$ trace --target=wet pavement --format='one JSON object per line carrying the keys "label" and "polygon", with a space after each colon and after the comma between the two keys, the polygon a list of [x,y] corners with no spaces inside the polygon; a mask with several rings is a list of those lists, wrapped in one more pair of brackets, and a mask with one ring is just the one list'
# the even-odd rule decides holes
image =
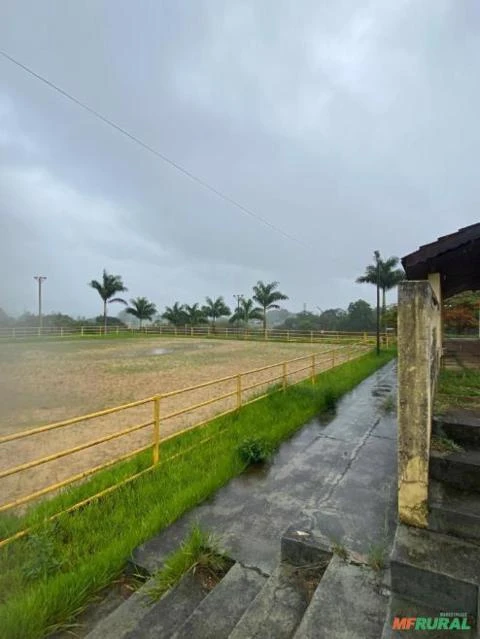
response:
{"label": "wet pavement", "polygon": [[192,510],[160,534],[137,549],[133,555],[133,563],[151,572],[158,570],[167,555],[178,547],[194,522],[215,535],[223,548],[236,561],[270,575],[280,559],[280,538],[292,524],[303,530],[307,529],[335,544],[342,544],[348,550],[364,554],[379,548],[388,556],[395,528],[396,504],[396,419],[391,407],[395,404],[396,366],[393,361],[363,382],[339,401],[335,413],[325,414],[307,424],[295,435],[280,447],[269,466],[260,469],[252,468],[230,482],[210,499]]}

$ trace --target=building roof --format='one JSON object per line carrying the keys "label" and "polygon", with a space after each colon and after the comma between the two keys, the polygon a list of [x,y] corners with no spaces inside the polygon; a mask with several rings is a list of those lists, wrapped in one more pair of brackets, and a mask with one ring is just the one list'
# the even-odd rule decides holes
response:
{"label": "building roof", "polygon": [[402,258],[402,262],[408,280],[420,280],[427,279],[429,273],[439,272],[441,275],[442,293],[445,298],[466,290],[480,290],[480,222],[460,229],[456,232],[440,237],[436,241],[422,246],[416,251]]}

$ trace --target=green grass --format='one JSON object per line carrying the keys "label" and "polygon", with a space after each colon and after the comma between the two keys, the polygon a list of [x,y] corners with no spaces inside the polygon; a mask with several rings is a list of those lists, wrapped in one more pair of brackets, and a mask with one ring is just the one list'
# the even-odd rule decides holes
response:
{"label": "green grass", "polygon": [[[237,449],[246,438],[261,438],[272,448],[291,435],[308,420],[327,408],[332,391],[338,398],[396,355],[394,351],[386,351],[378,357],[371,353],[319,375],[315,385],[305,382],[268,396],[237,411],[167,442],[161,446],[161,464],[138,479],[73,513],[64,515],[49,524],[41,524],[46,517],[72,505],[122,479],[149,466],[151,459],[150,452],[98,474],[92,479],[32,508],[21,519],[12,516],[0,518],[0,534],[4,537],[26,527],[34,526],[36,536],[16,541],[0,550],[0,626],[3,639],[36,639],[69,624],[95,594],[118,577],[134,549],[174,521],[184,513],[210,496],[219,488],[245,468]],[[179,453],[184,453],[174,459],[168,460]],[[216,437],[202,443],[209,436]]]}
{"label": "green grass", "polygon": [[463,448],[451,439],[445,436],[438,436],[434,435],[431,439],[431,449],[436,451],[445,453],[452,452],[460,452],[464,450]]}
{"label": "green grass", "polygon": [[217,540],[213,535],[202,530],[199,526],[195,525],[179,548],[168,556],[163,566],[154,576],[154,585],[149,587],[148,594],[154,602],[176,585],[187,572],[202,568],[211,572],[213,576],[226,570],[228,566],[232,563],[220,549]]}
{"label": "green grass", "polygon": [[441,369],[438,378],[435,402],[435,413],[440,414],[445,413],[451,408],[463,408],[480,409],[480,370],[468,369]]}

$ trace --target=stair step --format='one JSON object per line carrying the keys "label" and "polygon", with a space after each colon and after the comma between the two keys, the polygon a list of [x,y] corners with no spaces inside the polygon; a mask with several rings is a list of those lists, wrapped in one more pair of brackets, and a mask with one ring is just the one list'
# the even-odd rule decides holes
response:
{"label": "stair step", "polygon": [[280,564],[272,574],[256,597],[247,609],[229,636],[229,639],[290,639],[300,622],[308,604],[306,595],[301,589],[299,582],[301,569],[285,564]]}
{"label": "stair step", "polygon": [[480,492],[480,450],[467,450],[462,452],[442,453],[432,450],[430,454],[430,468],[429,473],[431,478],[446,483],[463,490],[472,490]]}
{"label": "stair step", "polygon": [[464,491],[435,480],[430,480],[429,489],[429,529],[442,533],[455,535],[465,539],[480,540],[480,499],[478,494]]}
{"label": "stair step", "polygon": [[476,416],[471,411],[460,410],[451,411],[442,416],[434,417],[432,427],[433,433],[440,436],[444,435],[461,445],[465,447],[480,449],[480,418]]}
{"label": "stair step", "polygon": [[168,637],[178,625],[179,619],[183,620],[188,617],[206,596],[207,592],[191,573],[187,573],[176,586],[154,604],[147,593],[152,586],[152,580],[147,581],[144,585],[109,615],[100,621],[91,632],[87,635],[86,639],[132,639],[154,637]]}
{"label": "stair step", "polygon": [[[458,637],[461,639],[474,639],[476,635],[476,631],[472,626],[470,630],[453,630],[449,631],[441,630],[409,630],[392,629],[392,625],[394,617],[418,618],[419,617],[439,617],[444,612],[448,612],[444,609],[434,608],[413,602],[407,599],[401,597],[393,593],[390,600],[389,607],[382,634],[380,639],[399,639],[403,638],[411,633],[417,639],[443,639],[446,637]],[[467,620],[467,625],[470,625]]]}
{"label": "stair step", "polygon": [[213,639],[227,639],[229,635],[252,601],[257,595],[267,581],[267,577],[255,569],[244,567],[237,562],[229,571],[222,580],[201,602],[181,626],[171,635],[161,635],[157,633],[151,637],[171,636],[171,639]]}
{"label": "stair step", "polygon": [[428,530],[410,527],[398,524],[390,562],[391,576],[391,590],[401,597],[441,610],[466,612],[476,621],[480,579],[480,546],[455,537]]}
{"label": "stair step", "polygon": [[388,602],[388,595],[383,589],[379,578],[370,568],[346,563],[338,556],[334,556],[329,564],[317,588],[293,639],[349,639],[378,639],[381,635]]}

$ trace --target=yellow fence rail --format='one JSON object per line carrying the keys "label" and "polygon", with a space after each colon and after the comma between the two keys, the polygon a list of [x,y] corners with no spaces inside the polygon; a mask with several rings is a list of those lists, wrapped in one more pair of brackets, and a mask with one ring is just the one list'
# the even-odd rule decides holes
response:
{"label": "yellow fence rail", "polygon": [[[315,330],[309,331],[269,328],[265,331],[259,327],[215,327],[211,325],[185,326],[176,327],[171,325],[147,326],[141,328],[131,328],[107,326],[106,331],[103,326],[91,325],[72,327],[34,327],[30,326],[0,327],[0,339],[7,341],[20,339],[41,337],[58,338],[75,336],[80,337],[89,337],[100,336],[105,334],[122,336],[133,335],[184,337],[202,337],[230,339],[265,340],[294,341],[317,343],[348,340],[354,342],[374,343],[377,335],[371,331],[360,331],[354,332]],[[381,332],[382,344],[394,339],[394,332]]]}
{"label": "yellow fence rail", "polygon": [[[369,351],[370,347],[362,342],[352,344],[344,344],[319,352],[188,387],[100,411],[0,437],[0,447],[13,444],[33,441],[49,432],[72,427],[76,425],[142,407],[150,413],[150,418],[122,429],[62,450],[15,465],[0,471],[0,481],[37,469],[42,466],[114,440],[151,428],[151,437],[148,443],[96,465],[92,465],[84,470],[0,504],[0,514],[18,508],[89,477],[120,462],[128,460],[149,449],[152,453],[152,462],[148,468],[48,518],[53,519],[65,512],[70,512],[116,489],[159,465],[161,444],[194,429],[199,428],[214,419],[239,409],[243,406],[266,397],[275,385],[275,390],[285,391],[288,386],[310,379],[313,384],[317,374],[356,358]],[[161,437],[161,427],[182,416],[193,413],[217,403],[217,408],[202,419],[193,417],[193,422]],[[166,407],[172,402],[203,389],[217,390],[216,395],[205,400],[193,402],[187,399],[179,407],[167,412]],[[30,530],[23,530],[8,538],[0,540],[0,547],[27,534]],[[19,458],[13,449],[9,458]],[[8,491],[1,490],[0,494],[7,495]]]}

